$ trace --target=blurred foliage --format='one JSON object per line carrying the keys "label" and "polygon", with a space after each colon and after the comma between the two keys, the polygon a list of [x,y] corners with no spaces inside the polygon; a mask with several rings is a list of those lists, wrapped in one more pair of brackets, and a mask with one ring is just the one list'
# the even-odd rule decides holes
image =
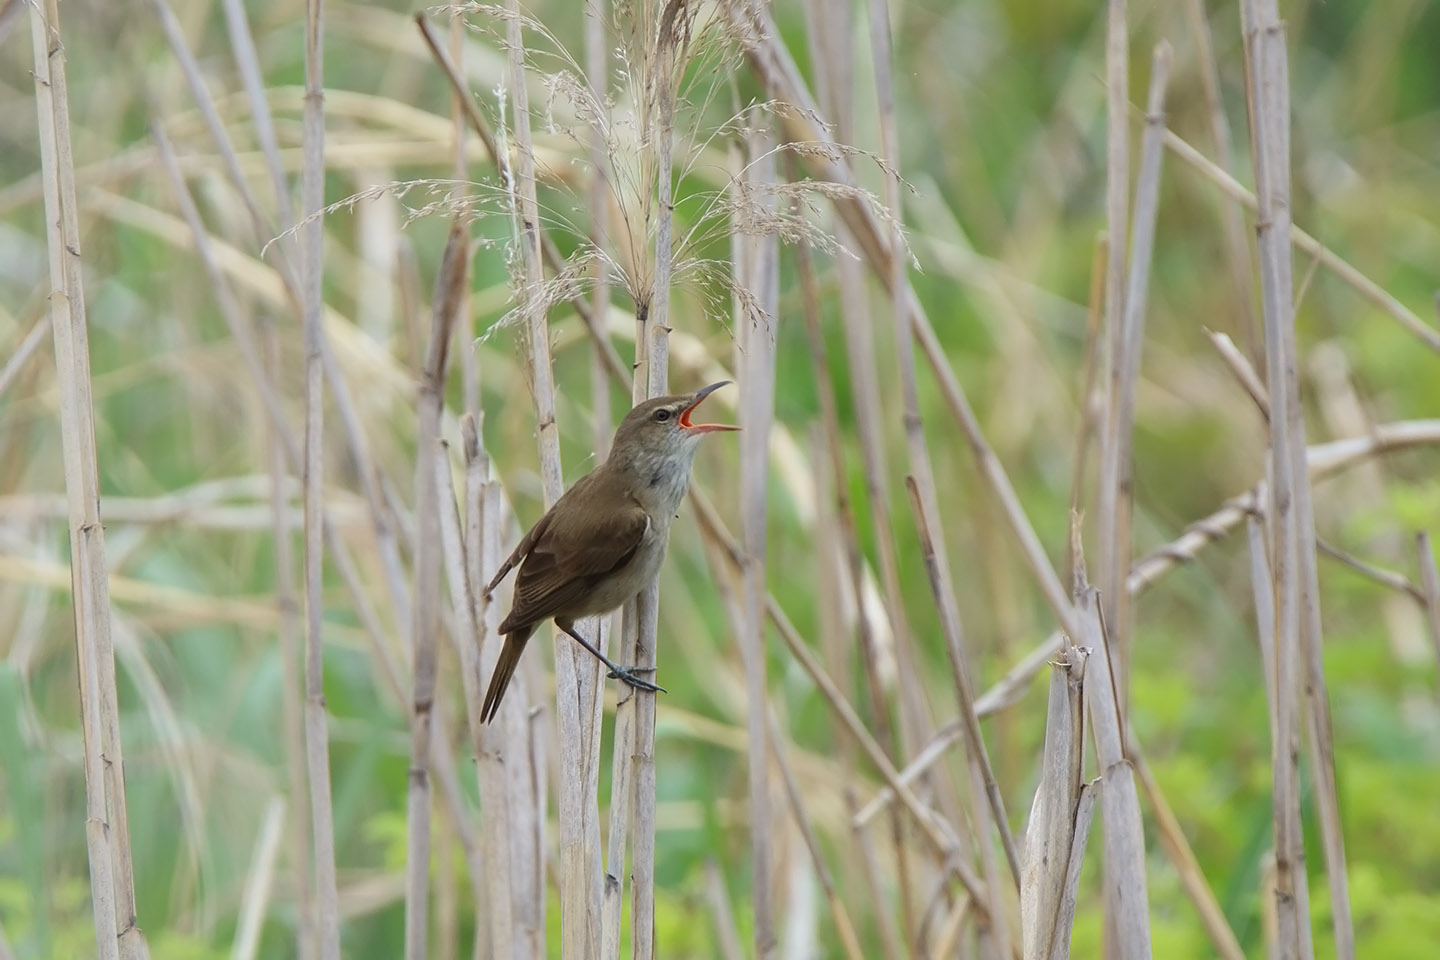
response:
{"label": "blurred foliage", "polygon": [[[102,490],[108,498],[199,497],[196,514],[253,506],[258,517],[233,529],[201,523],[183,510],[164,522],[108,524],[112,570],[136,589],[116,592],[120,696],[141,925],[158,960],[228,956],[264,807],[287,792],[273,550],[265,508],[265,417],[194,254],[139,213],[175,214],[170,185],[148,151],[152,118],[165,116],[211,228],[251,254],[257,247],[154,19],[137,7],[71,0],[62,5],[82,211]],[[1052,559],[1065,545],[1094,241],[1105,220],[1104,5],[1078,0],[933,0],[895,3],[896,82],[914,287]],[[1440,4],[1285,3],[1290,37],[1296,222],[1431,322],[1440,247]],[[1154,772],[1248,956],[1264,955],[1262,872],[1271,836],[1269,725],[1242,531],[1163,580],[1136,604],[1131,719]],[[1426,957],[1440,939],[1440,719],[1436,663],[1414,602],[1322,558],[1325,652],[1355,927],[1366,960]],[[63,520],[0,510],[0,931],[22,960],[87,956],[93,949],[84,829],[85,803]],[[1226,272],[1220,192],[1173,155],[1166,155],[1135,436],[1136,554],[1159,546],[1263,475],[1264,426],[1203,334],[1209,327],[1244,344],[1255,298],[1239,299]],[[677,528],[667,571],[659,736],[658,956],[718,957],[705,863],[717,863],[743,939],[751,928],[742,672],[699,537],[689,516]],[[394,958],[401,940],[408,732],[337,578],[327,580],[326,690],[347,957]],[[932,379],[921,371],[921,396],[977,686],[995,681],[1052,625]],[[1337,347],[1364,423],[1431,417],[1440,406],[1439,358],[1334,275],[1296,255],[1300,337],[1311,442],[1351,435],[1312,367],[1321,345]],[[365,245],[407,219],[404,203],[335,213],[327,221],[326,297],[368,344],[413,371],[422,336],[397,305],[421,310],[429,281],[407,295],[371,280],[410,257],[416,278],[433,277],[446,227],[439,215],[408,224],[379,255]],[[26,12],[0,43],[0,356],[8,357],[40,314],[45,261]],[[1373,462],[1316,486],[1321,536],[1418,582],[1413,533],[1440,530],[1440,456],[1420,450]],[[508,222],[481,220],[474,284],[486,438],[522,523],[539,516],[532,423],[514,331],[491,328],[506,308]],[[328,4],[326,84],[448,121],[448,93],[400,4]],[[889,492],[907,608],[928,686],[920,691],[942,722],[955,712],[948,667],[900,477],[906,462],[887,298],[871,290],[875,363],[882,374]],[[64,491],[48,343],[0,398],[0,498]],[[449,148],[429,130],[375,109],[330,115],[331,151],[379,143],[402,159],[338,160],[327,176],[328,201],[392,180],[449,176]],[[1177,54],[1166,119],[1178,135],[1215,154],[1186,4],[1131,2],[1131,101],[1143,101],[1152,43],[1168,38]],[[795,485],[778,476],[772,490],[771,591],[804,636],[822,650],[818,561]],[[784,253],[776,417],[810,459],[819,412],[794,261]],[[297,3],[247,2],[284,147],[297,146],[302,59],[302,24]],[[1021,829],[1036,777],[1044,714],[1044,678],[985,728],[1014,828]],[[824,701],[772,636],[770,689],[795,750],[838,768],[851,747]],[[877,558],[832,265],[820,260],[828,370],[838,389],[848,484],[866,557]],[[362,372],[353,384],[388,485],[404,501],[414,476],[412,397]],[[586,352],[573,316],[554,311],[567,480],[587,470],[593,448]],[[1152,845],[1148,864],[1155,956],[1173,959],[1214,954],[1164,852]],[[1236,151],[1220,161],[1249,183],[1240,34],[1235,4],[1208,4],[1223,103]],[[812,795],[823,846],[869,951],[881,942],[839,797]],[[215,95],[240,91],[219,5],[173,3]],[[731,354],[725,292],[705,279],[676,292],[676,326],[722,364]],[[467,950],[475,921],[452,827],[437,813],[434,869],[460,890],[457,927],[436,938]],[[821,895],[788,874],[778,886],[787,922],[812,925],[823,957],[841,956]],[[291,957],[296,917],[291,857],[283,854],[259,955]],[[761,90],[745,70],[690,78],[719,92],[692,113],[703,131]],[[1306,834],[1317,957],[1333,956],[1324,862],[1307,793]],[[1071,955],[1100,956],[1097,816]],[[864,8],[858,8],[856,143],[877,144]],[[704,452],[696,471],[728,516],[735,515],[734,452]],[[498,76],[488,36],[475,32],[469,58],[477,100],[492,110]],[[531,8],[570,51],[583,49],[575,4],[539,0]],[[778,28],[809,76],[806,4],[777,4]],[[678,189],[677,217],[690,228],[719,169],[701,168]],[[294,319],[255,290],[242,291],[246,311],[290,336]],[[354,503],[355,468],[337,446],[327,469],[337,502]],[[583,221],[584,197],[571,182],[546,197],[557,215]],[[224,116],[243,153],[254,149],[247,110],[231,101]],[[854,645],[846,651],[847,691],[871,719]],[[299,395],[295,351],[281,355],[284,393]],[[728,257],[724,232],[709,234],[696,253]],[[880,190],[879,169],[859,162],[865,184]],[[545,909],[557,956],[559,906]],[[869,776],[854,786],[862,803],[878,786]]]}

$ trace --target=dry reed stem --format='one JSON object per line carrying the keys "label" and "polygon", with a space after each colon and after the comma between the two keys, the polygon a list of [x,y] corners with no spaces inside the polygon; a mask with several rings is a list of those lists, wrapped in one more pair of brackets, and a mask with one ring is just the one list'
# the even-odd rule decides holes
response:
{"label": "dry reed stem", "polygon": [[1082,785],[1075,815],[1074,840],[1070,851],[1063,896],[1060,903],[1055,926],[1057,934],[1052,941],[1049,960],[1069,960],[1069,936],[1060,936],[1058,932],[1072,930],[1077,904],[1081,870],[1092,822],[1097,793],[1102,793],[1103,781],[1097,780]]}
{"label": "dry reed stem", "polygon": [[411,751],[407,804],[407,876],[405,906],[405,953],[407,960],[427,960],[428,950],[431,799],[430,770],[436,688],[438,612],[440,607],[441,540],[438,499],[439,476],[434,452],[439,443],[450,342],[461,313],[468,282],[469,237],[461,218],[452,224],[436,280],[432,309],[432,331],[419,389],[414,521],[416,528],[413,570],[411,641],[412,668]]}
{"label": "dry reed stem", "polygon": [[[683,0],[666,0],[660,9],[647,2],[637,9],[637,24],[643,38],[641,77],[644,98],[640,116],[643,163],[654,175],[653,202],[648,179],[642,179],[645,222],[654,226],[655,243],[651,288],[636,297],[636,358],[632,396],[636,402],[667,392],[669,350],[669,303],[672,273],[674,100],[694,12]],[[655,693],[636,690],[627,698],[632,715],[628,757],[631,769],[622,773],[621,780],[630,780],[633,791],[619,802],[629,802],[634,834],[631,861],[631,939],[633,960],[654,960],[656,935],[654,890],[656,773],[654,763]],[[626,661],[643,670],[656,670],[659,593],[658,576],[625,610],[634,632],[626,634]],[[623,743],[617,737],[615,751],[619,754]]]}
{"label": "dry reed stem", "polygon": [[[306,776],[301,673],[300,608],[293,591],[296,578],[293,543],[293,526],[288,517],[287,464],[299,462],[291,437],[282,430],[283,419],[267,421],[272,528],[275,556],[275,592],[280,621],[278,630],[282,665],[282,718],[286,756],[289,825],[291,831],[289,849],[297,906],[296,953],[303,960],[313,960],[317,950],[314,904],[313,865]],[[279,349],[273,326],[266,326],[265,396],[273,396],[273,384],[278,381]],[[223,282],[212,284],[218,297],[225,288]],[[188,191],[181,191],[182,200],[189,200]],[[287,458],[287,439],[291,447]]]}
{"label": "dry reed stem", "polygon": [[[1092,437],[1097,434],[1099,415],[1104,406],[1103,396],[1098,393],[1101,321],[1103,312],[1104,286],[1108,268],[1109,244],[1108,236],[1102,232],[1097,237],[1092,259],[1080,396],[1080,414],[1076,424],[1076,434],[1070,486],[1070,507],[1072,511],[1082,510],[1085,502],[1084,490]],[[1066,569],[1066,577],[1073,577],[1073,571]]]}
{"label": "dry reed stem", "polygon": [[1424,608],[1426,601],[1423,590],[1404,575],[1368,562],[1334,545],[1323,538],[1317,538],[1317,548],[1321,554],[1329,557],[1365,578],[1399,593],[1405,594]]}
{"label": "dry reed stem", "polygon": [[[1106,624],[1117,643],[1115,669],[1121,703],[1126,703],[1124,678],[1128,667],[1128,635],[1121,586],[1130,550],[1128,460],[1130,433],[1124,411],[1133,401],[1133,380],[1127,380],[1130,352],[1139,353],[1140,343],[1129,343],[1126,279],[1129,182],[1129,74],[1126,0],[1107,0],[1106,43],[1106,229],[1111,251],[1106,266],[1104,343],[1106,360],[1106,389],[1105,418],[1100,440],[1100,478],[1097,490],[1098,582]],[[1112,922],[1107,912],[1106,933],[1113,934]]]}
{"label": "dry reed stem", "polygon": [[1057,926],[1069,871],[1070,853],[1076,842],[1076,814],[1083,784],[1084,736],[1084,678],[1088,652],[1072,645],[1062,651],[1058,660],[1052,662],[1041,771],[1026,830],[1020,891],[1022,954],[1023,960],[1048,960],[1057,937],[1069,941],[1070,928]]}
{"label": "dry reed stem", "polygon": [[[737,329],[738,375],[743,387],[740,403],[740,475],[741,541],[745,559],[741,572],[740,646],[746,681],[746,710],[749,748],[748,765],[755,956],[762,958],[774,956],[777,945],[772,884],[775,865],[770,833],[768,719],[765,589],[770,445],[775,403],[776,319],[779,308],[779,254],[777,237],[747,236],[732,231],[733,268],[737,285],[748,293],[746,298],[735,297],[734,319]],[[773,211],[776,174],[772,135],[763,116],[751,114],[745,139],[745,162],[734,190],[759,197],[761,207]]]}
{"label": "dry reed stem", "polygon": [[1255,404],[1264,419],[1268,421],[1270,414],[1268,393],[1264,384],[1248,358],[1242,353],[1227,334],[1206,329],[1206,333],[1212,344]]}
{"label": "dry reed stem", "polygon": [[[465,500],[467,507],[463,537],[453,489],[441,495],[441,531],[450,596],[459,629],[455,636],[467,713],[467,726],[477,764],[477,778],[482,810],[482,842],[485,859],[478,872],[484,895],[476,905],[485,907],[483,923],[477,921],[474,955],[509,959],[517,957],[513,899],[524,894],[523,882],[512,861],[512,806],[504,754],[494,742],[511,743],[502,704],[501,731],[494,733],[479,719],[485,680],[498,652],[497,644],[484,642],[494,636],[494,605],[484,596],[486,561],[498,561],[498,548],[489,545],[499,540],[494,482],[489,479],[489,462],[480,445],[476,418],[468,413],[461,423],[466,467]],[[507,699],[523,699],[526,692],[523,678],[517,678]],[[448,470],[437,471],[443,484],[450,479]],[[519,771],[511,771],[508,779],[518,779]]]}
{"label": "dry reed stem", "polygon": [[1438,664],[1440,664],[1440,574],[1428,531],[1422,531],[1416,534],[1416,545],[1423,587],[1424,605],[1427,616],[1427,626],[1434,648]]}
{"label": "dry reed stem", "polygon": [[241,75],[257,140],[266,163],[277,207],[279,222],[289,224],[295,222],[287,178],[280,163],[278,143],[269,108],[263,70],[243,6],[244,0],[224,0],[224,12],[233,55]]}
{"label": "dry reed stem", "polygon": [[283,835],[285,804],[279,797],[272,796],[265,808],[255,845],[251,868],[241,898],[235,939],[231,951],[231,960],[255,960],[274,879],[275,865]]}
{"label": "dry reed stem", "polygon": [[[1303,669],[1316,782],[1315,796],[1327,866],[1337,956],[1343,960],[1353,960],[1355,949],[1333,759],[1333,745],[1321,651],[1322,637],[1314,524],[1309,477],[1305,460],[1305,424],[1299,389],[1292,275],[1288,65],[1284,30],[1275,0],[1246,0],[1243,16],[1251,64],[1250,81],[1262,296],[1266,338],[1267,382],[1271,401],[1272,550],[1279,617],[1277,635],[1277,686],[1287,708],[1279,714],[1277,750],[1299,748],[1291,728],[1297,717],[1288,711],[1296,671]],[[1281,878],[1280,895],[1303,896],[1298,889],[1286,890],[1286,873],[1292,887],[1304,886],[1303,837],[1299,831],[1300,798],[1291,763],[1282,757],[1286,784],[1276,790],[1277,867]],[[1309,956],[1310,946],[1299,930],[1282,928],[1282,953]],[[1293,924],[1309,929],[1308,914],[1295,915]],[[1280,811],[1281,803],[1295,804],[1294,811]]]}
{"label": "dry reed stem", "polygon": [[[1329,270],[1364,299],[1390,317],[1432,349],[1440,351],[1440,333],[1378,284],[1311,235],[1291,222],[1288,226],[1290,244]],[[1165,131],[1165,146],[1216,185],[1226,194],[1253,212],[1259,211],[1257,197],[1222,168],[1172,131]]]}
{"label": "dry reed stem", "polygon": [[[1221,206],[1226,258],[1233,291],[1232,308],[1238,317],[1237,325],[1244,339],[1248,358],[1259,359],[1263,354],[1263,340],[1254,318],[1250,243],[1241,208],[1232,198]],[[1203,0],[1186,0],[1185,6],[1190,35],[1194,43],[1213,145],[1221,170],[1228,170],[1233,150],[1230,128],[1221,97],[1218,67],[1214,53],[1212,35]]]}
{"label": "dry reed stem", "polygon": [[[551,630],[556,688],[556,717],[560,772],[558,787],[559,875],[562,956],[568,959],[594,956],[600,947],[599,908],[601,890],[597,850],[587,848],[587,842],[598,835],[598,812],[593,795],[587,796],[583,788],[599,758],[590,751],[594,699],[600,695],[601,677],[598,663],[560,631]],[[513,205],[515,244],[520,248],[522,313],[525,325],[531,391],[535,405],[544,508],[548,510],[564,492],[556,414],[556,396],[550,356],[548,323],[542,298],[543,270],[536,183],[536,162],[531,130],[522,21],[518,0],[506,0],[506,40],[509,68],[507,82],[518,163],[513,170],[502,164]]]}
{"label": "dry reed stem", "polygon": [[[922,554],[931,588],[939,612],[954,684],[956,688],[974,795],[972,799],[977,821],[976,841],[980,848],[986,883],[991,895],[990,913],[993,918],[1005,917],[1003,890],[985,829],[992,820],[1011,868],[1013,885],[1018,890],[1021,879],[1019,858],[977,716],[974,711],[970,677],[962,644],[958,607],[948,584],[944,579],[937,547],[939,536],[935,518],[925,507],[919,485],[913,477],[907,477],[906,481],[920,537]],[[1001,957],[1010,954],[1008,932],[1002,922],[995,922],[993,931]]]}
{"label": "dry reed stem", "polygon": [[1151,956],[1144,836],[1133,767],[1126,753],[1121,715],[1097,591],[1084,582],[1083,566],[1077,555],[1077,606],[1081,614],[1084,643],[1089,649],[1093,682],[1089,684],[1087,701],[1091,734],[1100,771],[1101,801],[1104,820],[1104,886],[1107,917],[1107,936],[1113,936],[1109,950],[1121,960],[1142,960]]}
{"label": "dry reed stem", "polygon": [[[1164,104],[1172,56],[1170,45],[1162,41],[1154,50],[1140,164],[1130,229],[1131,245],[1123,306],[1114,314],[1120,325],[1109,329],[1109,397],[1099,492],[1100,585],[1108,635],[1114,643],[1116,691],[1122,711],[1128,704],[1131,633],[1129,594],[1123,584],[1131,563],[1133,507],[1133,441],[1135,398],[1143,349],[1150,268],[1153,255],[1165,125]],[[1124,125],[1124,115],[1112,114],[1112,121]],[[1118,106],[1112,88],[1110,104],[1112,111]],[[1123,3],[1111,3],[1112,25],[1114,10]]]}
{"label": "dry reed stem", "polygon": [[71,145],[65,50],[61,40],[58,0],[31,5],[32,47],[49,265],[49,326],[53,337],[68,515],[76,654],[80,693],[86,799],[86,837],[98,955],[102,958],[148,958],[148,947],[136,920],[135,890],[126,803],[104,531],[99,510],[99,480],[79,230]]}
{"label": "dry reed stem", "polygon": [[[608,269],[602,258],[597,258],[590,272],[591,291],[588,303],[577,297],[588,310],[580,313],[592,340],[590,380],[594,451],[597,462],[609,457],[612,429],[611,378],[622,387],[629,380],[602,322],[610,309],[610,286]],[[591,124],[589,142],[588,226],[590,242],[600,251],[610,233],[610,171],[604,134],[597,124]],[[597,103],[606,103],[609,91],[609,53],[606,33],[608,10],[607,0],[585,0],[585,80]],[[611,869],[602,874],[599,910],[601,958],[616,960],[619,952],[620,910],[623,900],[623,870]],[[607,652],[624,616],[609,615],[596,619],[596,648]],[[595,739],[593,754],[599,758],[598,738],[603,725],[603,695],[595,696],[589,725]],[[611,781],[612,811],[606,841],[614,836],[616,818],[623,819],[629,803],[612,804],[617,790]],[[559,253],[549,236],[544,234],[546,261],[557,274],[562,268]],[[602,857],[598,817],[590,841],[594,858]],[[587,791],[598,797],[599,760],[591,768],[591,781],[586,784]],[[625,844],[620,842],[618,858],[623,865]],[[615,848],[610,847],[610,862],[614,864]]]}
{"label": "dry reed stem", "polygon": [[323,285],[323,222],[320,216],[324,198],[323,0],[306,0],[305,74],[306,90],[302,137],[305,161],[302,173],[301,215],[309,218],[300,228],[303,292],[303,319],[305,354],[305,427],[303,481],[304,489],[304,569],[306,628],[305,680],[306,684],[305,726],[321,960],[340,960],[339,917],[333,814],[331,799],[327,719],[323,688],[323,403],[324,381],[322,311]]}

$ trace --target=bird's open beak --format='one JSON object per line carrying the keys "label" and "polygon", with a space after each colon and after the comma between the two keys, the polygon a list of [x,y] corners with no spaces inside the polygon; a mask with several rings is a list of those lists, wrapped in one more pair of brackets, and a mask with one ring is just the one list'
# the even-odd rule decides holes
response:
{"label": "bird's open beak", "polygon": [[697,391],[691,404],[682,411],[678,420],[679,426],[692,433],[700,434],[717,431],[735,431],[741,428],[737,426],[718,424],[693,424],[690,419],[691,415],[708,395],[731,382],[727,380],[711,384]]}

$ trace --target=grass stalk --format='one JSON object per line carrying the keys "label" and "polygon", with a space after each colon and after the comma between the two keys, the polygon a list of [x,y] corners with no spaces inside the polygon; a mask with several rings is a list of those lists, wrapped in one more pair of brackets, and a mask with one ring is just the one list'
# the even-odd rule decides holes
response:
{"label": "grass stalk", "polygon": [[330,785],[327,717],[323,686],[323,565],[324,555],[323,398],[325,379],[322,351],[323,265],[324,137],[323,44],[323,0],[306,0],[305,85],[303,128],[302,213],[309,218],[300,229],[303,270],[303,319],[305,358],[304,523],[306,745],[315,869],[318,932],[321,960],[340,960],[340,946],[333,810]]}
{"label": "grass stalk", "polygon": [[[1315,796],[1327,866],[1336,948],[1339,960],[1353,960],[1355,949],[1334,768],[1332,735],[1321,651],[1322,639],[1314,519],[1306,460],[1305,425],[1297,372],[1291,234],[1289,72],[1284,30],[1275,0],[1246,0],[1243,17],[1251,60],[1253,148],[1257,188],[1262,299],[1266,337],[1267,381],[1271,404],[1272,550],[1279,611],[1277,684],[1282,687],[1300,679],[1291,672],[1303,670],[1316,781]],[[1293,885],[1304,885],[1303,837],[1298,834],[1299,814],[1280,816],[1282,798],[1277,788],[1277,864],[1283,892],[1287,870]],[[1292,715],[1281,714],[1277,750],[1293,747]],[[1284,801],[1298,805],[1300,798],[1286,783]],[[1310,950],[1305,937],[1295,936],[1292,941],[1306,956]],[[1295,921],[1308,929],[1308,916],[1302,913]],[[1282,951],[1287,950],[1286,931],[1282,927]],[[1293,769],[1287,758],[1284,763],[1287,778]]]}
{"label": "grass stalk", "polygon": [[60,396],[59,409],[68,516],[76,656],[79,680],[86,801],[86,836],[98,957],[127,959],[148,957],[147,942],[136,922],[136,901],[126,799],[104,530],[100,514],[99,473],[79,226],[75,189],[65,52],[61,38],[58,0],[31,5],[32,48],[49,267],[49,316]]}

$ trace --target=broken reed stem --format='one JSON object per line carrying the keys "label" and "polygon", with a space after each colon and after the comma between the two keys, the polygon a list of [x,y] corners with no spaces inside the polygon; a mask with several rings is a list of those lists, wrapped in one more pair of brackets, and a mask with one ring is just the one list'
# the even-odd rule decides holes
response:
{"label": "broken reed stem", "polygon": [[1100,494],[1102,560],[1101,585],[1108,634],[1114,645],[1116,690],[1122,710],[1127,706],[1131,639],[1129,592],[1122,587],[1131,562],[1133,505],[1133,436],[1136,392],[1143,349],[1150,268],[1153,255],[1165,125],[1164,104],[1171,62],[1171,46],[1162,40],[1154,50],[1133,216],[1128,276],[1118,329],[1112,329],[1109,405]]}
{"label": "broken reed stem", "polygon": [[430,771],[437,668],[437,640],[442,552],[438,497],[439,479],[435,452],[439,444],[450,341],[464,303],[468,280],[468,233],[460,218],[454,219],[436,279],[430,343],[421,376],[419,396],[415,480],[415,537],[411,637],[412,673],[411,752],[407,809],[407,870],[405,908],[406,960],[427,960],[431,817]]}
{"label": "broken reed stem", "polygon": [[309,219],[300,227],[303,292],[303,321],[305,354],[304,527],[305,537],[304,570],[306,625],[306,693],[305,722],[321,960],[340,960],[339,913],[333,818],[329,772],[328,729],[323,687],[323,508],[323,399],[325,379],[322,351],[323,227],[324,175],[323,0],[306,0],[305,87],[302,140],[303,158],[300,213]]}
{"label": "broken reed stem", "polygon": [[1088,652],[1069,643],[1051,666],[1042,766],[1026,829],[1020,895],[1022,954],[1023,960],[1047,960],[1053,955],[1055,942],[1063,939],[1068,948],[1070,925],[1059,926],[1062,901],[1075,893],[1065,885],[1070,873],[1070,851],[1086,837],[1078,836],[1076,815],[1083,783],[1084,739],[1084,680]]}
{"label": "broken reed stem", "polygon": [[49,324],[54,343],[70,544],[71,570],[87,813],[85,826],[98,957],[102,960],[148,958],[148,947],[136,920],[136,906],[121,744],[104,531],[99,509],[100,497],[87,323],[71,143],[65,54],[61,39],[58,0],[31,4],[32,47],[49,265]]}
{"label": "broken reed stem", "polygon": [[[774,236],[748,236],[732,231],[735,280],[748,296],[735,298],[739,379],[744,385],[740,402],[740,478],[741,534],[745,560],[741,570],[741,650],[746,682],[748,765],[755,956],[768,959],[777,950],[776,921],[772,887],[774,860],[770,830],[768,724],[765,597],[768,491],[770,475],[770,445],[775,403],[776,320],[779,310],[780,278],[778,239]],[[773,214],[776,173],[772,134],[764,115],[755,111],[749,118],[744,150],[745,162],[737,189],[758,198],[759,204]]]}
{"label": "broken reed stem", "polygon": [[[1327,867],[1336,949],[1339,960],[1353,960],[1355,949],[1333,759],[1333,746],[1321,650],[1322,639],[1314,522],[1306,457],[1304,416],[1299,389],[1292,274],[1288,65],[1284,31],[1276,0],[1244,0],[1242,17],[1248,48],[1261,281],[1270,403],[1272,556],[1279,613],[1277,637],[1277,682],[1288,709],[1279,714],[1275,806],[1282,956],[1308,957],[1311,953],[1305,891],[1306,878],[1297,771],[1282,751],[1298,750],[1297,712],[1288,711],[1294,686],[1303,670],[1316,781],[1315,795]],[[1294,805],[1294,811],[1280,809],[1282,804]]]}
{"label": "broken reed stem", "polygon": [[1114,936],[1113,955],[1122,960],[1148,960],[1151,956],[1144,836],[1133,767],[1126,754],[1122,721],[1107,637],[1096,589],[1084,583],[1083,562],[1077,557],[1077,605],[1084,631],[1082,639],[1090,654],[1086,700],[1094,746],[1100,773],[1104,849],[1103,880],[1105,895],[1107,936]]}

